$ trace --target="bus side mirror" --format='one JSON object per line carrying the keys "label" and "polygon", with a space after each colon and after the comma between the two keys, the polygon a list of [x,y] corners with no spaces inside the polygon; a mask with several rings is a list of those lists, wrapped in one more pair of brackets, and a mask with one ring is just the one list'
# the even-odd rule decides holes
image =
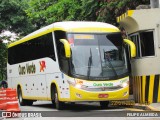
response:
{"label": "bus side mirror", "polygon": [[66,58],[70,58],[71,56],[71,54],[70,45],[66,39],[60,39],[60,42],[62,42],[64,46],[65,52],[65,54]]}
{"label": "bus side mirror", "polygon": [[126,39],[124,39],[124,42],[130,46],[130,53],[132,58],[135,57],[136,57],[136,47],[134,43],[130,40]]}

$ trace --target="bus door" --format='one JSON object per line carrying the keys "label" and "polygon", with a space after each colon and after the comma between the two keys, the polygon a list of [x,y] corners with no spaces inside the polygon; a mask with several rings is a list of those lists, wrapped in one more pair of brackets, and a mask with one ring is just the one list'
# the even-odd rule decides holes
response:
{"label": "bus door", "polygon": [[59,76],[58,81],[59,85],[60,95],[62,98],[69,98],[70,97],[69,90],[69,85],[67,81],[69,79],[64,73],[60,73]]}
{"label": "bus door", "polygon": [[66,39],[66,33],[62,31],[55,31],[54,33],[55,37],[57,52],[58,62],[59,66],[59,70],[61,71],[59,75],[57,76],[59,76],[58,80],[60,91],[61,96],[63,96],[63,98],[69,98],[70,94],[69,96],[69,85],[67,81],[67,79],[69,79],[67,75],[68,75],[70,71],[69,66],[69,61],[67,57],[66,59],[64,46],[62,42],[59,41],[62,39]]}

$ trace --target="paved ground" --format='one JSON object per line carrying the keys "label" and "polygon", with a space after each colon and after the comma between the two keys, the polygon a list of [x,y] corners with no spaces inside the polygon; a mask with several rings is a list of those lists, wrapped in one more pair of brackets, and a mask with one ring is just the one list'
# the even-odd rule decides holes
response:
{"label": "paved ground", "polygon": [[[83,103],[69,104],[69,103],[65,105],[65,109],[63,111],[59,111],[54,108],[51,102],[45,101],[38,101],[34,103],[33,106],[21,106],[21,111],[25,112],[29,111],[27,112],[35,111],[33,112],[38,113],[40,112],[43,117],[41,119],[40,117],[36,118],[11,118],[8,120],[55,120],[73,120],[71,119],[78,120],[85,120],[83,119],[92,120],[104,120],[109,119],[114,120],[118,119],[119,120],[133,120],[137,119],[142,120],[159,120],[160,118],[160,117],[156,118],[144,117],[127,117],[127,114],[131,116],[145,112],[147,112],[141,109],[135,109],[135,107],[125,106],[110,106],[106,109],[101,109],[99,105],[100,104],[95,102],[89,103]],[[1,117],[0,120],[2,119]]]}
{"label": "paved ground", "polygon": [[148,106],[148,107],[154,111],[160,111],[160,103],[153,103]]}

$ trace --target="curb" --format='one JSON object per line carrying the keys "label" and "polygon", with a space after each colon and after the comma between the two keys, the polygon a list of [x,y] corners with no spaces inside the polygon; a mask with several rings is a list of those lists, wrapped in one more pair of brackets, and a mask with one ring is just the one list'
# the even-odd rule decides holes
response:
{"label": "curb", "polygon": [[144,110],[146,110],[146,105],[142,105],[136,104],[132,107],[134,108]]}
{"label": "curb", "polygon": [[160,111],[159,109],[155,108],[150,105],[146,105],[134,104],[136,105],[132,107],[134,108],[148,111]]}
{"label": "curb", "polygon": [[160,111],[160,110],[156,108],[149,105],[146,106],[147,110],[156,111]]}

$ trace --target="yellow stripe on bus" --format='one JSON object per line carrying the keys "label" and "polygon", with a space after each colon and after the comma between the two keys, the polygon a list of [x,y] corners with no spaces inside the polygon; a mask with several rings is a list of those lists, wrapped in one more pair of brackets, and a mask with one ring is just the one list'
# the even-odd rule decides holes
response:
{"label": "yellow stripe on bus", "polygon": [[70,30],[67,31],[70,32],[119,32],[121,31],[117,28],[102,28],[94,27],[96,28],[90,27],[92,28],[74,28]]}
{"label": "yellow stripe on bus", "polygon": [[52,99],[47,97],[43,97],[31,96],[25,96],[22,98],[29,100],[50,100]]}
{"label": "yellow stripe on bus", "polygon": [[64,29],[58,28],[52,28],[48,29],[44,31],[37,33],[36,33],[32,35],[27,37],[27,36],[13,43],[9,44],[8,48],[12,47],[16,45],[20,44],[33,39],[39,37],[48,33],[52,33],[51,32],[56,30],[60,30],[64,31]]}
{"label": "yellow stripe on bus", "polygon": [[10,44],[9,46],[8,44],[8,48],[9,48],[22,43],[33,39],[41,36],[54,31],[59,30],[69,32],[83,32],[81,33],[86,32],[97,32],[95,33],[102,32],[119,32],[121,31],[117,28],[97,28],[99,27],[91,28],[93,27],[89,28],[76,28],[70,29],[60,28],[56,27],[58,28],[50,28],[46,30],[38,32],[34,34],[27,37],[25,37],[15,42]]}

